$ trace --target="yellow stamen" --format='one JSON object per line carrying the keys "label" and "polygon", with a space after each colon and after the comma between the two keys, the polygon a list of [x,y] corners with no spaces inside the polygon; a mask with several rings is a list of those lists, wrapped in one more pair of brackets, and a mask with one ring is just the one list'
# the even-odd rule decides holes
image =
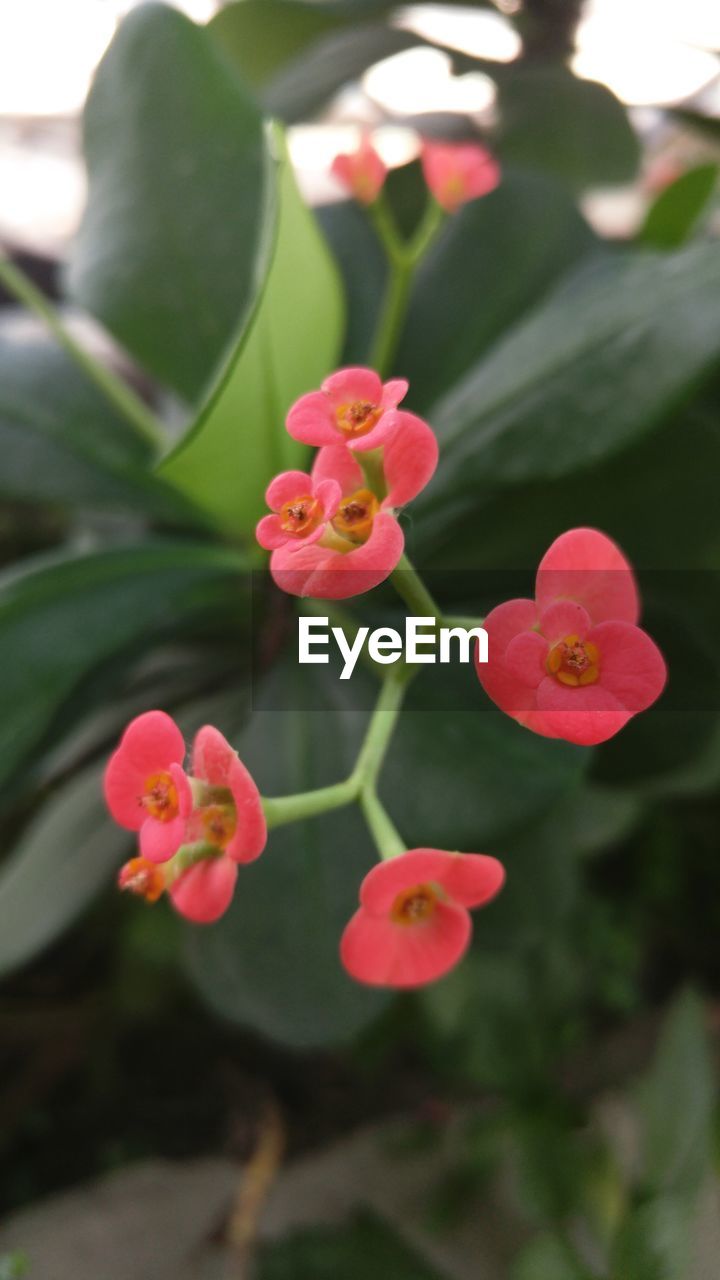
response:
{"label": "yellow stamen", "polygon": [[599,653],[598,647],[590,641],[581,641],[577,635],[572,634],[567,636],[550,650],[546,662],[546,668],[549,674],[554,675],[559,682],[568,687],[588,686],[596,682],[600,676]]}
{"label": "yellow stamen", "polygon": [[307,536],[311,532],[322,522],[324,513],[321,503],[311,495],[302,495],[284,504],[279,513],[281,529],[292,536],[301,537]]}
{"label": "yellow stamen", "polygon": [[373,520],[379,509],[379,502],[375,495],[368,489],[360,489],[344,500],[340,505],[332,523],[335,530],[339,533],[353,540],[362,542],[366,541],[372,530]]}
{"label": "yellow stamen", "polygon": [[394,923],[406,926],[414,925],[425,922],[434,914],[439,900],[439,894],[436,888],[429,884],[419,884],[401,892],[396,898],[391,908],[390,915]]}
{"label": "yellow stamen", "polygon": [[165,770],[152,775],[146,780],[141,803],[150,816],[161,822],[169,822],[178,816],[179,806],[177,790],[171,774]]}
{"label": "yellow stamen", "polygon": [[357,437],[367,434],[376,424],[382,415],[382,408],[369,401],[358,401],[340,405],[336,410],[336,420],[338,428],[345,434],[353,437]]}

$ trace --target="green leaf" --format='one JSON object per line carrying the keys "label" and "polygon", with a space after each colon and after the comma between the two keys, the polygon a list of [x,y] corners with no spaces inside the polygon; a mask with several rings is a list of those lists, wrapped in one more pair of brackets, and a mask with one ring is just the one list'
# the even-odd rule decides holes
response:
{"label": "green leaf", "polygon": [[77,776],[43,804],[7,860],[0,867],[0,914],[4,922],[0,935],[0,975],[12,972],[45,948],[77,919],[100,890],[110,883],[128,847],[129,834],[109,822],[102,794],[102,767],[93,766]]}
{"label": "green leaf", "polygon": [[269,113],[287,122],[295,122],[315,114],[343,87],[360,78],[369,67],[394,54],[424,43],[417,35],[381,23],[360,25],[322,37],[303,53],[284,66],[264,89],[263,104]]}
{"label": "green leaf", "polygon": [[264,488],[275,473],[301,464],[306,451],[288,436],[283,423],[288,409],[297,396],[317,386],[333,367],[342,340],[343,302],[337,271],[312,214],[299,195],[289,161],[285,155],[281,161],[279,228],[273,261],[257,311],[242,332],[216,390],[189,434],[161,465],[161,474],[203,507],[228,532],[250,535],[259,516],[265,511]]}
{"label": "green leaf", "polygon": [[718,168],[717,164],[703,164],[689,170],[669,185],[658,195],[648,211],[643,225],[637,237],[640,242],[655,248],[668,249],[677,248],[690,238],[707,209],[717,184]]}
{"label": "green leaf", "polygon": [[656,1191],[678,1195],[695,1195],[709,1170],[712,1156],[712,1131],[716,1105],[715,1083],[701,999],[687,989],[678,998],[669,1013],[661,1034],[653,1067],[641,1090],[640,1100],[644,1119],[644,1170],[646,1183]]}
{"label": "green leaf", "polygon": [[323,9],[300,3],[296,0],[237,0],[224,6],[208,24],[208,30],[219,41],[236,64],[245,82],[254,87],[262,86],[268,78],[315,39],[334,29],[341,20],[337,17],[327,13]]}
{"label": "green leaf", "polygon": [[551,480],[591,466],[625,447],[661,421],[711,371],[720,354],[720,257],[713,246],[697,246],[674,255],[630,254],[598,261],[580,271],[521,323],[438,404],[430,417],[442,442],[440,465],[426,496],[418,505],[420,512],[443,512],[439,524],[446,524],[450,511],[477,510],[478,491],[491,484],[514,484],[531,480]]}
{"label": "green leaf", "polygon": [[[355,807],[271,831],[267,849],[256,862],[240,869],[238,889],[229,912],[211,929],[188,928],[187,958],[190,974],[210,1006],[227,1019],[250,1027],[267,1037],[302,1049],[345,1041],[360,1032],[387,1005],[388,995],[356,984],[344,972],[337,952],[343,927],[357,907],[359,885],[374,861],[372,846]],[[323,668],[298,668],[292,659],[273,672],[263,688],[255,691],[261,704],[275,709],[258,710],[236,745],[263,794],[280,795],[330,784],[349,775],[367,715],[355,709],[354,695]]]}
{"label": "green leaf", "polygon": [[158,543],[25,565],[0,579],[0,638],[4,676],[0,689],[0,785],[21,772],[26,758],[37,752],[51,730],[68,729],[60,720],[70,695],[104,662],[127,654],[133,656],[163,635],[176,638],[190,617],[216,617],[221,607],[229,618],[237,616],[233,598],[241,599],[237,554],[192,542]]}
{"label": "green leaf", "polygon": [[541,169],[565,179],[573,188],[628,182],[635,177],[640,157],[639,143],[621,103],[605,86],[575,77],[565,67],[554,65],[517,66],[505,70],[498,80],[500,123],[497,145],[502,162],[530,169]]}
{"label": "green leaf", "polygon": [[[394,366],[410,380],[412,404],[422,410],[447,391],[510,325],[544,296],[559,277],[595,246],[595,238],[562,185],[543,175],[512,173],[505,174],[501,186],[487,197],[469,203],[448,222],[440,240],[421,266],[413,290],[409,314]],[[528,233],[528,210],[532,210],[532,234]]]}
{"label": "green leaf", "polygon": [[150,372],[188,398],[199,395],[243,314],[249,310],[262,277],[267,176],[262,118],[231,64],[208,33],[175,10],[155,3],[139,7],[124,20],[98,69],[85,109],[85,148],[89,173],[88,203],[70,261],[68,283],[73,298],[99,318]]}
{"label": "green leaf", "polygon": [[196,518],[189,503],[147,471],[152,453],[46,333],[40,322],[14,311],[0,321],[0,497],[16,500],[137,509],[165,518]]}
{"label": "green leaf", "polygon": [[387,1223],[373,1214],[365,1212],[346,1224],[335,1227],[321,1227],[296,1231],[276,1243],[265,1245],[260,1253],[259,1280],[319,1280],[323,1277],[340,1277],[344,1280],[364,1280],[374,1274],[387,1280],[442,1280],[440,1273],[420,1258],[415,1251],[410,1249]]}
{"label": "green leaf", "polygon": [[555,1236],[548,1233],[538,1237],[525,1247],[513,1265],[510,1280],[588,1280],[589,1272],[572,1258],[565,1247]]}
{"label": "green leaf", "polygon": [[411,689],[381,778],[381,793],[407,844],[482,852],[488,843],[541,816],[557,799],[577,785],[589,761],[588,754],[565,743],[553,742],[528,733],[487,703],[472,666],[430,667]]}

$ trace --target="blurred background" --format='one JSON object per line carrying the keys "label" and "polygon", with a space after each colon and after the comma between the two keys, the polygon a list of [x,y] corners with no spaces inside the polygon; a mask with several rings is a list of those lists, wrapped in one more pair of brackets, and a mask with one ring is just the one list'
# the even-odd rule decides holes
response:
{"label": "blurred background", "polygon": [[[6,274],[0,284],[0,1077],[0,1274],[49,1280],[354,1279],[371,1271],[394,1280],[716,1280],[720,1252],[717,1079],[720,1026],[720,525],[716,490],[720,466],[720,10],[714,0],[501,0],[395,6],[379,0],[187,0],[170,8],[111,0],[6,0],[0,8],[0,248],[40,293],[21,300]],[[293,604],[256,588],[251,615],[252,529],[279,448],[285,407],[337,364],[367,360],[387,272],[368,219],[329,174],[333,156],[355,145],[366,127],[391,169],[387,199],[407,234],[423,215],[420,137],[478,139],[500,158],[502,185],[452,218],[416,278],[395,364],[442,443],[438,476],[405,520],[408,549],[452,613],[476,612],[531,588],[535,564],[554,537],[573,524],[596,524],[618,540],[638,567],[647,624],[668,657],[672,680],[660,704],[604,747],[588,752],[526,736],[492,707],[462,669],[417,685],[391,754],[382,792],[408,842],[490,851],[508,865],[508,889],[477,921],[475,944],[463,967],[423,993],[393,999],[353,987],[337,963],[337,939],[373,853],[354,814],[278,832],[222,924],[200,932],[114,892],[114,872],[129,850],[99,800],[102,764],[128,717],[155,705],[173,712],[187,735],[211,720],[236,744],[268,795],[331,782],[348,771],[369,698],[292,670]],[[52,332],[52,317],[157,414],[175,447],[160,460]],[[291,163],[270,164],[265,119],[283,122]],[[389,618],[391,594],[351,602],[359,617]]]}

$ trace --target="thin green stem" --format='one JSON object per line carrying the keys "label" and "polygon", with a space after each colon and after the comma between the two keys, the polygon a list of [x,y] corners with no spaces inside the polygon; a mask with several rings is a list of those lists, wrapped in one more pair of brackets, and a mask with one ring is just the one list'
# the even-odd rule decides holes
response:
{"label": "thin green stem", "polygon": [[385,860],[405,852],[407,847],[391,820],[375,791],[369,788],[361,794],[359,803],[369,829],[372,835],[381,858]]}
{"label": "thin green stem", "polygon": [[300,820],[346,806],[354,802],[358,796],[358,784],[353,774],[349,779],[337,784],[299,794],[273,798],[263,798],[262,802],[268,827],[271,828]]}
{"label": "thin green stem", "polygon": [[38,316],[59,344],[106,397],[134,428],[139,435],[157,450],[165,446],[165,434],[159,420],[127,384],[77,343],[64,324],[57,311],[42,292],[12,261],[0,254],[0,281],[15,298]]}
{"label": "thin green stem", "polygon": [[403,554],[396,568],[390,576],[390,581],[412,614],[422,616],[433,616],[439,624],[442,620],[441,611],[406,555]]}
{"label": "thin green stem", "polygon": [[391,668],[390,672],[383,682],[377,702],[369,722],[365,737],[352,776],[356,779],[359,793],[365,789],[374,787],[394,729],[409,681],[415,673],[414,669],[403,663],[399,663]]}
{"label": "thin green stem", "polygon": [[390,372],[407,311],[414,270],[413,264],[402,257],[388,260],[389,278],[370,357],[370,364],[383,378]]}

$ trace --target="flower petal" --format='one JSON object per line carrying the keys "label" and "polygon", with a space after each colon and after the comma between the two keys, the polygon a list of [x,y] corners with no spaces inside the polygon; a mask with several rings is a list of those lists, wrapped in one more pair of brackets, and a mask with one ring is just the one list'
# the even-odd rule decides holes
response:
{"label": "flower petal", "polygon": [[407,503],[423,490],[434,474],[438,460],[438,444],[434,433],[427,423],[412,413],[396,409],[388,417],[393,430],[386,441],[383,456],[383,467],[388,490],[383,506],[398,507]]}
{"label": "flower petal", "polygon": [[626,710],[635,713],[645,710],[661,695],[667,679],[667,668],[663,657],[653,640],[640,628],[624,622],[603,622],[589,633],[588,639],[598,646],[600,653],[600,685],[611,693]]}
{"label": "flower petal", "polygon": [[137,716],[127,727],[118,747],[109,760],[104,777],[104,795],[111,815],[118,824],[130,830],[139,830],[145,820],[146,812],[141,803],[146,781],[152,774],[168,770],[171,764],[182,762],[185,755],[185,745],[181,732],[170,716],[158,709]]}
{"label": "flower petal", "polygon": [[322,391],[334,410],[344,404],[359,402],[366,402],[380,406],[383,393],[383,384],[378,374],[372,368],[353,366],[339,369],[322,382]]}
{"label": "flower petal", "polygon": [[311,445],[320,446],[337,442],[338,432],[332,408],[328,399],[320,390],[303,395],[291,408],[286,419],[286,427],[290,435],[297,440]]}
{"label": "flower petal", "polygon": [[405,397],[409,388],[409,382],[405,379],[390,379],[384,384],[380,404],[385,409],[394,409]]}
{"label": "flower petal", "polygon": [[631,717],[632,713],[625,710],[611,692],[598,683],[582,687],[569,687],[548,676],[537,689],[538,723],[546,735],[561,738],[569,742],[584,746],[594,745],[607,740],[621,730]]}
{"label": "flower petal", "polygon": [[536,689],[547,673],[546,662],[548,651],[548,641],[535,631],[525,631],[514,637],[505,652],[504,663],[507,673],[531,689]]}
{"label": "flower petal", "polygon": [[506,665],[505,656],[511,641],[517,636],[533,629],[537,619],[537,609],[532,600],[515,599],[504,603],[492,610],[485,619],[484,626],[488,636],[488,663],[481,663],[476,659],[476,674],[487,695],[505,712],[517,718],[520,714],[531,711],[535,705],[534,691],[525,680]]}
{"label": "flower petal", "polygon": [[291,470],[283,472],[274,477],[267,488],[265,496],[267,504],[272,510],[277,512],[284,504],[304,495],[312,494],[312,480],[310,475],[304,472]]}
{"label": "flower petal", "polygon": [[181,874],[168,889],[175,910],[194,923],[203,924],[213,923],[225,913],[231,903],[237,878],[237,866],[229,857],[221,856],[207,859],[197,863]]}
{"label": "flower petal", "polygon": [[362,908],[351,918],[342,936],[340,947],[341,960],[352,978],[369,985],[406,989],[420,986],[442,977],[461,959],[469,944],[472,928],[470,916],[465,908],[453,904],[440,902],[429,920],[413,925],[397,925],[388,919],[371,916]]}
{"label": "flower petal", "polygon": [[382,511],[374,518],[372,531],[366,543],[358,545],[346,553],[336,551],[318,544],[303,547],[291,554],[285,546],[273,552],[271,559],[271,572],[274,580],[281,589],[293,595],[326,599],[344,599],[370,590],[386,579],[396,566],[403,552],[404,540],[402,530],[393,516]]}
{"label": "flower petal", "polygon": [[139,841],[139,847],[141,856],[154,863],[162,863],[168,861],[177,851],[185,839],[186,819],[179,816],[168,822],[161,822],[154,818],[147,817],[140,828]]}
{"label": "flower petal", "polygon": [[592,624],[588,611],[575,601],[567,600],[557,600],[546,609],[540,616],[539,629],[551,647],[570,635],[576,634],[580,639],[585,638]]}
{"label": "flower petal", "polygon": [[466,907],[479,906],[496,895],[504,881],[504,868],[495,858],[479,854],[465,854],[424,847],[410,850],[377,864],[364,879],[360,891],[361,906],[372,916],[386,916],[399,894],[419,884],[429,883],[441,885],[450,899]]}
{"label": "flower petal", "polygon": [[256,527],[256,538],[261,547],[267,550],[273,550],[285,544],[288,540],[288,535],[282,530],[279,515],[271,514],[260,519]]}
{"label": "flower petal", "polygon": [[365,482],[363,471],[353,454],[343,443],[336,443],[319,449],[312,470],[313,482],[317,486],[329,479],[333,479],[340,485],[342,496],[348,496],[364,486]]}
{"label": "flower petal", "polygon": [[639,615],[639,598],[632,569],[620,549],[606,534],[591,528],[576,528],[559,536],[545,554],[538,569],[536,581],[536,600],[541,613],[559,598],[575,600],[584,606],[594,623],[613,619],[636,623]]}
{"label": "flower petal", "polygon": [[225,850],[228,857],[234,861],[244,863],[252,861],[262,853],[267,840],[267,828],[261,801],[257,787],[251,775],[222,734],[213,726],[208,725],[200,729],[196,735],[193,748],[193,771],[196,776],[212,785],[230,788],[238,817],[236,830]]}

